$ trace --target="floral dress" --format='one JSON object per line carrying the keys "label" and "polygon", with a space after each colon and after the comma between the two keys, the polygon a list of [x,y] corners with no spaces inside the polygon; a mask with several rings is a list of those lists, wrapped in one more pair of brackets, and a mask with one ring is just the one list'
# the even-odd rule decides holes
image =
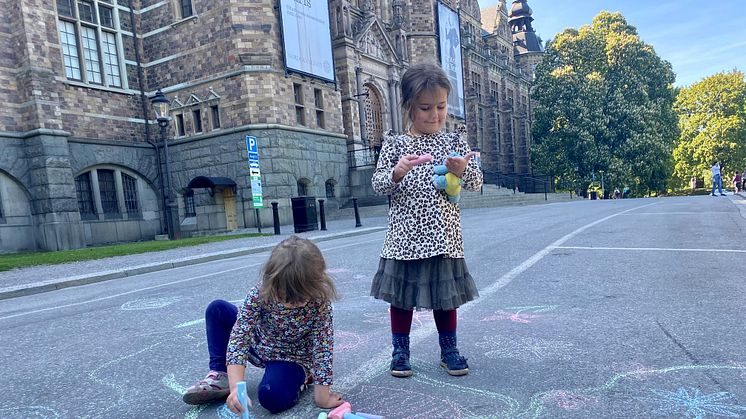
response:
{"label": "floral dress", "polygon": [[289,308],[280,303],[265,303],[259,296],[259,286],[251,289],[239,310],[237,320],[232,330],[227,351],[227,364],[246,365],[250,363],[260,366],[262,362],[273,361],[288,361],[297,363],[303,367],[307,375],[313,376],[313,384],[332,385],[333,321],[331,301],[312,301],[303,306]]}

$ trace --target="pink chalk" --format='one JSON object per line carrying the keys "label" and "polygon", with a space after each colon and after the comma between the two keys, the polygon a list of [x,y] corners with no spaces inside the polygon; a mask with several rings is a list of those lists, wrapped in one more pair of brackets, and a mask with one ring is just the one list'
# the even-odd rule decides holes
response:
{"label": "pink chalk", "polygon": [[432,160],[432,155],[426,153],[414,159],[409,160],[410,164],[415,165],[419,165],[428,162]]}
{"label": "pink chalk", "polygon": [[351,413],[352,411],[351,406],[349,402],[345,402],[328,413],[328,419],[343,419],[345,413]]}

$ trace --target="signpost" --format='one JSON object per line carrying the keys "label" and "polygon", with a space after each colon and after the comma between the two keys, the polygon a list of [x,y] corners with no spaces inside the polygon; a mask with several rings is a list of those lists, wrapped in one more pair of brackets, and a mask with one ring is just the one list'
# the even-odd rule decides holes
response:
{"label": "signpost", "polygon": [[261,181],[261,175],[257,142],[257,137],[246,135],[246,144],[248,155],[248,163],[250,175],[250,181],[253,206],[255,210],[256,221],[259,232],[261,232],[261,224],[259,216],[259,208],[263,208],[263,199]]}

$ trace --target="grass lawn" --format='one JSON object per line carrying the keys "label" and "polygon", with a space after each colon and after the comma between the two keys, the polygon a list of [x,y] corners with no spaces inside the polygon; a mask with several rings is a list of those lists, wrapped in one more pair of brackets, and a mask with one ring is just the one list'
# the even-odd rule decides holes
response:
{"label": "grass lawn", "polygon": [[189,238],[172,241],[150,241],[101,246],[73,250],[50,252],[27,252],[7,254],[0,254],[0,272],[17,268],[21,268],[39,265],[45,265],[75,262],[98,259],[109,257],[135,254],[159,251],[202,244],[242,238],[266,236],[271,234],[249,233],[245,234],[210,236]]}

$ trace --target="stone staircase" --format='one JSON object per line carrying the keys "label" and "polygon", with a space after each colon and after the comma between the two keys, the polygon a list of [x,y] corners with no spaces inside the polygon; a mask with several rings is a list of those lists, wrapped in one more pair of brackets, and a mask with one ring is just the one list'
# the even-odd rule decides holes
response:
{"label": "stone staircase", "polygon": [[[521,192],[515,192],[511,189],[503,188],[490,184],[484,184],[481,192],[474,192],[462,190],[460,205],[462,209],[492,207],[512,205],[525,205],[567,201],[581,199],[574,196],[570,197],[569,193],[547,193],[546,201],[543,193],[528,194]],[[358,200],[358,210],[361,217],[367,217],[388,216],[387,196],[370,199],[371,203],[380,201],[380,205],[361,205],[361,200]],[[350,207],[345,207],[326,212],[327,219],[345,219],[354,217],[354,209]]]}

